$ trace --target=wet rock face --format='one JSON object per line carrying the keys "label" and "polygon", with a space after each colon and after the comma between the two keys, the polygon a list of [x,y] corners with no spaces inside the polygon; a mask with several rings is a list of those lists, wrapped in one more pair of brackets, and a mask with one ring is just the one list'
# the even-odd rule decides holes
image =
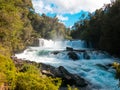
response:
{"label": "wet rock face", "polygon": [[59,73],[60,71],[61,76],[64,81],[65,82],[63,82],[65,86],[67,84],[72,85],[84,87],[87,86],[87,82],[82,78],[79,76],[78,75],[69,73],[63,66],[59,66],[61,67],[58,67]]}
{"label": "wet rock face", "polygon": [[74,52],[68,52],[69,59],[70,58],[73,60],[78,60],[79,59],[78,55]]}
{"label": "wet rock face", "polygon": [[56,55],[60,53],[60,51],[53,51],[50,53]]}
{"label": "wet rock face", "polygon": [[44,74],[48,76],[57,77],[61,78],[63,82],[62,81],[62,86],[67,86],[69,83],[69,85],[73,85],[81,87],[83,87],[87,86],[87,82],[84,80],[86,79],[84,79],[79,76],[78,75],[69,73],[63,66],[61,66],[57,68],[54,67],[49,65],[43,64],[40,65],[42,69],[41,69],[43,74]]}
{"label": "wet rock face", "polygon": [[66,47],[66,51],[73,51],[73,48],[69,47]]}

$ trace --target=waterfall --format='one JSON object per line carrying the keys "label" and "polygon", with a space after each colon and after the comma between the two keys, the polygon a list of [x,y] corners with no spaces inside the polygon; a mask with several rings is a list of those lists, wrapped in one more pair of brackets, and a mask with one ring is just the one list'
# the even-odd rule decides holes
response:
{"label": "waterfall", "polygon": [[56,48],[61,48],[65,49],[66,47],[70,47],[78,49],[86,48],[86,42],[82,40],[67,40],[61,41],[63,40],[59,41],[61,40],[58,41],[48,40],[40,38],[39,41],[39,46],[42,47]]}
{"label": "waterfall", "polygon": [[40,38],[39,41],[39,46],[42,47],[53,47],[55,43],[53,42],[55,41],[49,40],[48,40]]}

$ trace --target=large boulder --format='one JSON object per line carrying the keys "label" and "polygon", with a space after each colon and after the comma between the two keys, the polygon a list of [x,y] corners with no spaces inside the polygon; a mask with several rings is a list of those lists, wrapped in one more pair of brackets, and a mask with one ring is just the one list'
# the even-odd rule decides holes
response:
{"label": "large boulder", "polygon": [[[43,74],[48,75],[46,76],[57,77],[58,73],[59,73],[58,69],[50,65],[45,64],[41,63],[40,62],[39,66],[42,73]],[[49,76],[48,74],[49,72]]]}
{"label": "large boulder", "polygon": [[60,53],[62,51],[53,51],[50,53],[56,55]]}
{"label": "large boulder", "polygon": [[48,76],[57,77],[61,78],[63,82],[62,81],[62,86],[66,86],[69,85],[67,84],[72,85],[80,87],[84,87],[88,85],[87,84],[86,80],[75,74],[72,74],[67,71],[63,66],[61,66],[57,68],[54,67],[49,65],[43,64],[39,65],[41,66],[41,70],[43,70],[41,72],[46,75]]}
{"label": "large boulder", "polygon": [[84,80],[86,79],[84,79],[79,76],[78,75],[69,73],[63,66],[59,66],[61,67],[58,67],[58,69],[60,73],[61,74],[59,74],[62,79],[64,80],[63,85],[68,85],[66,84],[73,85],[83,87],[87,86],[87,82]]}
{"label": "large boulder", "polygon": [[69,47],[66,47],[66,50],[69,51],[73,51],[73,48]]}
{"label": "large boulder", "polygon": [[70,51],[72,52],[68,52],[69,59],[70,58],[74,60],[78,60],[79,59],[78,55],[74,52]]}

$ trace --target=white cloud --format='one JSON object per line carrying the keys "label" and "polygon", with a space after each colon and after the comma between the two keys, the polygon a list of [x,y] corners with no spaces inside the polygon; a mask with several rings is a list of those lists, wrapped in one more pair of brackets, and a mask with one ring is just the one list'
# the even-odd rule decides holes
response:
{"label": "white cloud", "polygon": [[62,16],[64,15],[57,15],[57,18],[61,21],[66,21],[70,18],[66,17]]}
{"label": "white cloud", "polygon": [[34,8],[37,13],[43,13],[44,11],[43,12],[44,2],[40,0],[34,0],[32,1],[33,5]]}
{"label": "white cloud", "polygon": [[49,5],[48,4],[45,8],[45,10],[47,10],[49,12],[53,12],[53,10],[51,6]]}
{"label": "white cloud", "polygon": [[[34,7],[36,12],[39,13],[47,13],[45,14],[50,13],[64,14],[66,13],[73,14],[79,12],[81,10],[89,11],[91,12],[95,11],[95,10],[100,8],[105,4],[110,3],[110,0],[32,0],[33,6]],[[51,4],[55,5],[55,7],[53,6],[51,6]]]}

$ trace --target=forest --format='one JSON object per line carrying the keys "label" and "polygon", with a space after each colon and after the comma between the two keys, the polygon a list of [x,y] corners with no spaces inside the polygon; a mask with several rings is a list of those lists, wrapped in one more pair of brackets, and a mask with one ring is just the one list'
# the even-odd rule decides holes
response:
{"label": "forest", "polygon": [[32,6],[31,0],[19,0],[15,1],[11,0],[4,1],[6,0],[1,0],[0,3],[0,42],[1,52],[6,54],[6,51],[12,53],[19,51],[24,50],[26,46],[31,45],[37,45],[37,40],[38,38],[55,39],[68,39],[72,38],[69,35],[69,29],[65,27],[66,26],[58,21],[57,17],[52,18],[47,16],[44,14],[40,15],[34,12],[34,10]]}
{"label": "forest", "polygon": [[[67,38],[71,38],[68,36],[69,34],[67,30],[69,30],[61,23],[59,21],[56,17],[52,18],[48,17],[44,14],[40,16],[40,15],[34,12],[34,9],[33,9],[31,0],[0,0],[0,89],[4,90],[2,88],[2,87],[6,90],[10,89],[11,90],[33,90],[34,87],[34,90],[58,90],[59,87],[61,83],[61,80],[56,78],[51,78],[40,74],[40,70],[35,65],[31,65],[24,63],[21,68],[20,66],[15,67],[13,60],[10,59],[11,55],[14,55],[15,53],[23,51],[27,46],[37,46],[38,44],[38,38],[55,39],[61,38],[62,39]],[[21,71],[22,68],[26,67],[25,71]],[[29,80],[29,84],[28,82]]]}
{"label": "forest", "polygon": [[111,4],[104,5],[104,7],[95,11],[94,13],[90,13],[88,17],[84,20],[80,20],[74,24],[73,28],[72,29],[71,34],[72,38],[77,39],[82,39],[87,41],[89,45],[89,42],[91,42],[94,48],[107,51],[107,52],[112,53],[110,54],[117,56],[115,55],[120,56],[120,47],[119,49],[120,43],[119,44],[120,40],[120,25],[119,27],[120,23],[120,0],[116,0],[116,1],[111,3]]}
{"label": "forest", "polygon": [[[36,14],[34,8],[33,8],[31,0],[0,0],[0,90],[1,90],[2,87],[9,88],[11,90],[58,90],[61,85],[62,80],[59,78],[53,78],[42,75],[40,71],[37,66],[38,65],[24,63],[20,66],[16,66],[11,58],[11,56],[15,54],[16,53],[21,52],[29,46],[37,46],[39,42],[38,39],[41,38],[56,40],[66,40],[64,39],[70,40],[79,39],[84,40],[88,43],[88,47],[89,47],[89,43],[92,43],[93,48],[100,50],[106,51],[112,55],[117,56],[115,57],[120,57],[120,0],[113,1],[111,4],[104,5],[102,8],[97,10],[93,13],[89,13],[89,16],[83,20],[81,20],[77,21],[71,29],[66,27],[63,23],[59,22],[59,19],[55,16],[52,18],[47,16],[43,13],[42,15]],[[117,78],[120,79],[120,64],[116,63],[114,63],[114,67],[115,67],[117,72],[116,75]],[[71,87],[67,86],[69,90],[72,90]],[[77,90],[76,88],[73,90]]]}

